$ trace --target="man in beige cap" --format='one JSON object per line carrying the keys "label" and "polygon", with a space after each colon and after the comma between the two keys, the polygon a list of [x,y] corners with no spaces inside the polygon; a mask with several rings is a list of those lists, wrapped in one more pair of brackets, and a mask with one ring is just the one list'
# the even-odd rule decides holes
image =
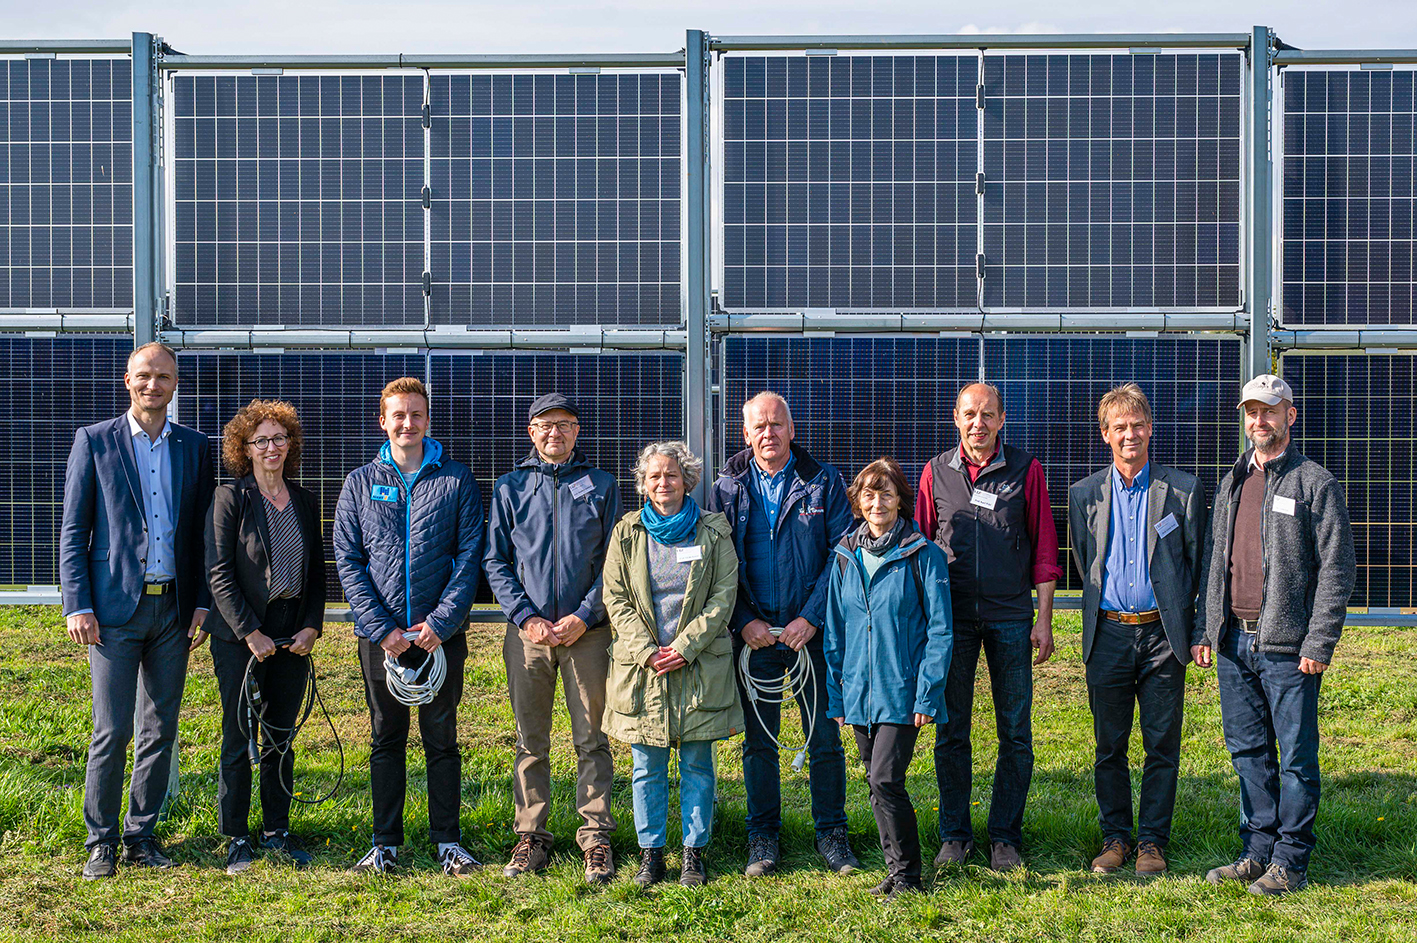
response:
{"label": "man in beige cap", "polygon": [[1243,848],[1236,861],[1208,872],[1209,882],[1244,881],[1255,895],[1281,895],[1304,888],[1320,795],[1317,706],[1321,679],[1339,639],[1356,574],[1352,534],[1341,488],[1330,473],[1294,449],[1289,431],[1297,415],[1292,388],[1276,375],[1262,375],[1245,384],[1240,401],[1245,433],[1253,444],[1225,476],[1216,491],[1201,583],[1202,598],[1192,639],[1192,657],[1201,668],[1217,665],[1224,734],[1240,782]]}

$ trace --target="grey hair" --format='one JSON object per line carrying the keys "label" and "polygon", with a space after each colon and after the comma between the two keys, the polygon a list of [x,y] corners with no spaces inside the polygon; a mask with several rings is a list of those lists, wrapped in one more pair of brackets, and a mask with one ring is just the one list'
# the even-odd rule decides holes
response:
{"label": "grey hair", "polygon": [[749,410],[754,406],[763,402],[772,402],[781,405],[786,415],[789,425],[793,422],[790,406],[784,397],[777,392],[765,390],[756,394],[745,402],[742,408],[744,423],[747,427]]}
{"label": "grey hair", "polygon": [[982,390],[993,395],[1001,413],[1005,412],[1003,396],[999,388],[991,383],[979,381],[970,383],[960,389],[957,395],[954,408],[958,409],[964,393],[970,390]]}
{"label": "grey hair", "polygon": [[638,455],[633,470],[637,492],[642,496],[647,494],[646,479],[648,461],[653,457],[659,455],[670,457],[677,463],[684,481],[686,493],[692,491],[702,479],[703,461],[691,452],[687,443],[682,440],[654,442],[644,447]]}

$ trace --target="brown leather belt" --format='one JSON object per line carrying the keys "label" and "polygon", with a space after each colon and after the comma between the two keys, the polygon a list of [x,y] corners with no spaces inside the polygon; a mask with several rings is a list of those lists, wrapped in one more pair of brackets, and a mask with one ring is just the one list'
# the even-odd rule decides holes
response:
{"label": "brown leather belt", "polygon": [[1137,613],[1101,610],[1102,617],[1118,623],[1130,625],[1142,625],[1160,621],[1161,617],[1159,609],[1154,609]]}

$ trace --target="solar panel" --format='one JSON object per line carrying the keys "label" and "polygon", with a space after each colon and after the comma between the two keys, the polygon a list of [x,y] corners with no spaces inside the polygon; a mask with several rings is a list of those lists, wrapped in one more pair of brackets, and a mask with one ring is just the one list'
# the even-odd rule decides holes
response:
{"label": "solar panel", "polygon": [[432,321],[487,326],[606,324],[673,326],[681,322],[681,77],[671,74],[507,74],[435,75],[431,81],[431,187]]}
{"label": "solar panel", "polygon": [[977,167],[977,113],[974,100],[978,63],[975,56],[839,56],[805,58],[734,56],[723,59],[723,244],[722,307],[732,310],[799,310],[806,307],[901,309],[949,309],[976,306],[977,198],[973,189]]}
{"label": "solar panel", "polygon": [[1298,414],[1293,438],[1300,451],[1335,475],[1342,486],[1353,529],[1358,568],[1352,606],[1412,607],[1417,578],[1417,508],[1413,507],[1417,484],[1414,419],[1417,414],[1417,357],[1409,355],[1372,356],[1354,353],[1286,355],[1283,360],[1284,377],[1295,389]]}
{"label": "solar panel", "polygon": [[22,589],[30,585],[58,585],[58,543],[65,470],[77,428],[119,415],[128,407],[128,395],[121,382],[127,356],[132,348],[131,338],[124,336],[100,337],[39,339],[0,337],[0,381],[10,390],[23,390],[30,412],[9,411],[0,421],[8,453],[17,459],[0,463],[0,585]]}
{"label": "solar panel", "polygon": [[423,325],[425,317],[422,277],[425,267],[423,81],[412,75],[339,76],[335,75],[243,76],[177,75],[173,80],[175,223],[175,320],[182,325]]}
{"label": "solar panel", "polygon": [[1011,307],[1235,307],[1239,306],[1241,56],[1233,54],[1134,55],[1125,54],[1061,55],[987,55],[984,61],[984,305]]}
{"label": "solar panel", "polygon": [[133,310],[132,227],[131,65],[127,59],[0,59],[0,308],[67,307]]}
{"label": "solar panel", "polygon": [[1283,76],[1282,181],[1282,321],[1296,325],[1411,325],[1417,308],[1414,256],[1417,252],[1414,144],[1417,107],[1412,71],[1285,70]]}

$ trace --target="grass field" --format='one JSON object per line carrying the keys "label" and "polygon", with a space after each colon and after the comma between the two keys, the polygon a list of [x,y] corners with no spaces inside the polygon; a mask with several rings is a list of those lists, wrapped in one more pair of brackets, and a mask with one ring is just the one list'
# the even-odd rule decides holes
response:
{"label": "grass field", "polygon": [[[615,744],[618,879],[608,889],[586,887],[572,839],[574,760],[564,708],[558,716],[554,771],[558,801],[550,827],[563,840],[546,876],[510,881],[499,874],[512,844],[510,772],[514,732],[497,632],[475,629],[459,728],[464,753],[462,829],[470,851],[496,868],[464,882],[444,878],[429,853],[420,751],[410,758],[409,872],[388,879],[351,876],[344,871],[367,847],[369,836],[368,723],[350,628],[332,624],[316,652],[321,688],[346,746],[346,784],[335,802],[295,810],[292,823],[318,857],[316,867],[302,872],[262,862],[240,879],[227,877],[214,813],[220,709],[206,649],[193,659],[182,719],[182,793],[158,834],[180,867],[168,873],[121,872],[115,881],[83,883],[83,767],[89,731],[88,668],[82,651],[64,638],[57,609],[0,609],[0,937],[7,939],[221,940],[506,939],[559,940],[1105,940],[1417,940],[1417,629],[1357,628],[1347,632],[1324,684],[1321,712],[1324,790],[1310,890],[1280,901],[1251,898],[1239,887],[1212,888],[1203,872],[1237,853],[1238,788],[1221,737],[1215,674],[1191,669],[1171,876],[1147,884],[1085,873],[1100,838],[1092,792],[1091,737],[1075,616],[1060,616],[1058,655],[1036,673],[1034,720],[1037,766],[1025,826],[1026,872],[1001,877],[978,865],[928,878],[929,896],[885,907],[866,893],[884,874],[861,765],[850,763],[848,801],[852,842],[867,871],[844,879],[821,871],[813,850],[806,777],[784,765],[785,869],[781,875],[751,883],[742,876],[745,835],[739,740],[720,745],[720,801],[707,888],[690,891],[669,884],[645,894],[630,882],[637,862],[629,802],[629,750]],[[333,738],[313,719],[299,747],[296,786],[311,795],[328,787],[338,769]],[[982,670],[975,742],[975,825],[981,843],[993,760],[992,717]],[[928,737],[923,737],[910,777],[928,862],[935,849],[935,786]],[[798,742],[794,723],[783,740]]]}

